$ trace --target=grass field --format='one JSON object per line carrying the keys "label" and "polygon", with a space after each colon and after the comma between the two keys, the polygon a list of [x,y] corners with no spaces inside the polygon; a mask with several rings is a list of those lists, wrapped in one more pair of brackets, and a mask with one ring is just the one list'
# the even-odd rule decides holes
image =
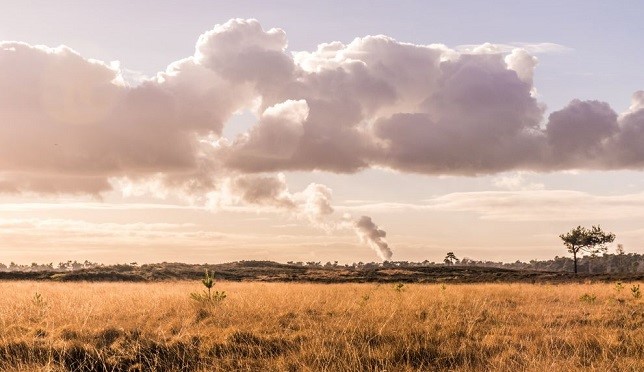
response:
{"label": "grass field", "polygon": [[330,284],[218,282],[213,289],[226,291],[227,298],[217,304],[201,303],[190,298],[189,293],[203,290],[200,282],[120,283],[62,283],[22,281],[0,283],[0,370],[7,371],[167,371],[178,370],[215,371],[219,370],[276,371],[371,371],[453,370],[562,371],[568,370],[644,371],[644,299],[633,296],[630,289],[635,283],[625,283],[620,291],[615,284],[466,284],[456,285],[424,284]]}

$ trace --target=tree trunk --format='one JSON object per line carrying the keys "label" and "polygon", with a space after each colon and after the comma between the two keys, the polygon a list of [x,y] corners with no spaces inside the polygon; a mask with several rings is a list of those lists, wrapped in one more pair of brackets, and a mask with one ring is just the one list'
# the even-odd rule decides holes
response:
{"label": "tree trunk", "polygon": [[578,273],[577,264],[577,259],[576,252],[573,252],[574,268],[574,273],[576,274]]}

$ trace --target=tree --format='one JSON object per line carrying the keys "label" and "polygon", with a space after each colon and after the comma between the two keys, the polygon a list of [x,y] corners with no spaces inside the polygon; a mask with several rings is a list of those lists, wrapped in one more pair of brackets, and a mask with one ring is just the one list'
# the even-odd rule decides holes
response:
{"label": "tree", "polygon": [[448,265],[452,265],[459,262],[459,261],[453,252],[448,252],[444,260],[444,262]]}
{"label": "tree", "polygon": [[617,254],[617,271],[621,273],[623,269],[623,258],[625,254],[624,246],[620,243],[621,244],[617,244],[616,252]]}
{"label": "tree", "polygon": [[614,233],[605,233],[598,224],[597,226],[593,226],[589,229],[581,226],[576,227],[566,234],[559,235],[569,252],[573,254],[574,268],[575,275],[578,271],[577,266],[577,257],[578,253],[590,253],[591,255],[595,255],[601,252],[606,252],[607,250],[606,244],[614,241],[615,237]]}
{"label": "tree", "polygon": [[621,244],[617,244],[616,251],[617,254],[621,256],[625,254],[625,252],[623,244],[619,243]]}

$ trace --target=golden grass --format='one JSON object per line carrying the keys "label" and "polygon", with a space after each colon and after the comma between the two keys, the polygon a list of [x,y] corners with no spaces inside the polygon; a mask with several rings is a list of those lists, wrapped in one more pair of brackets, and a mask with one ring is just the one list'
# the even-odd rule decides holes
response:
{"label": "golden grass", "polygon": [[[228,298],[214,306],[201,304],[189,298],[189,292],[202,291],[199,282],[129,283],[78,283],[0,282],[0,370],[19,371],[102,371],[194,370],[201,371],[234,370],[263,371],[376,371],[451,370],[564,371],[569,370],[644,371],[644,299],[632,297],[627,283],[622,291],[617,291],[614,284],[513,284],[431,285],[410,284],[397,291],[393,285],[363,284],[308,284],[219,282],[214,289],[227,291]],[[593,300],[579,300],[583,294],[597,297]],[[42,303],[34,297],[41,293]]]}

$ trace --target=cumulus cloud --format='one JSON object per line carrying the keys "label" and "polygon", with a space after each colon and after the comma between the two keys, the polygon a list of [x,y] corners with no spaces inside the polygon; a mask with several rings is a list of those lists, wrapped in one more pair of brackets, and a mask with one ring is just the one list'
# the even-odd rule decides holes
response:
{"label": "cumulus cloud", "polygon": [[472,44],[459,45],[454,48],[460,52],[465,52],[472,53],[481,52],[488,53],[492,52],[499,53],[510,53],[517,49],[525,50],[529,53],[534,54],[561,53],[573,50],[566,46],[560,44],[547,42],[527,43],[529,42],[515,42],[510,44],[496,43]]}
{"label": "cumulus cloud", "polygon": [[612,168],[623,167],[634,169],[642,169],[644,166],[644,148],[641,143],[644,143],[644,91],[638,91],[633,96],[632,103],[628,111],[618,118],[619,129],[607,142],[608,151],[610,154],[609,160],[613,160],[607,165]]}
{"label": "cumulus cloud", "polygon": [[[515,170],[607,169],[640,168],[644,159],[639,140],[644,134],[642,92],[635,93],[631,110],[619,116],[605,102],[576,100],[544,120],[543,107],[534,96],[533,75],[537,60],[530,52],[538,49],[489,44],[457,50],[439,44],[417,45],[400,42],[382,35],[357,38],[347,45],[335,41],[320,45],[316,51],[289,53],[285,31],[278,29],[263,30],[258,21],[237,19],[217,26],[199,37],[194,55],[170,64],[166,70],[132,87],[123,81],[124,67],[85,58],[67,47],[52,48],[13,42],[0,44],[0,190],[13,191],[100,193],[115,186],[111,179],[126,178],[137,180],[160,176],[164,184],[202,192],[213,188],[219,174],[276,172],[292,170],[322,170],[347,173],[374,166],[430,174],[485,174]],[[257,114],[257,124],[237,138],[220,138],[223,129],[232,114],[246,108]]]}
{"label": "cumulus cloud", "polygon": [[315,221],[319,221],[323,218],[334,213],[334,209],[331,202],[332,196],[332,190],[325,185],[321,184],[311,183],[301,192],[296,195],[296,199],[300,199],[302,202],[302,208],[306,216]]}
{"label": "cumulus cloud", "polygon": [[552,158],[559,167],[566,168],[573,167],[577,164],[584,164],[591,165],[594,160],[598,165],[606,162],[611,153],[605,153],[608,149],[607,143],[619,130],[617,115],[608,104],[597,101],[586,101],[574,100],[565,108],[550,115],[547,130],[547,136],[549,147],[552,153]]}
{"label": "cumulus cloud", "polygon": [[265,176],[246,176],[238,177],[232,180],[233,185],[232,189],[237,191],[243,201],[251,204],[264,205],[269,205],[289,209],[295,208],[296,205],[288,190],[283,174],[277,177]]}
{"label": "cumulus cloud", "polygon": [[[104,63],[85,59],[67,47],[49,48],[17,43],[1,43],[0,49],[0,189],[15,192],[30,191],[48,193],[99,193],[110,189],[109,178],[118,176],[141,177],[161,172],[178,175],[195,172],[202,162],[199,158],[203,155],[198,136],[221,132],[224,122],[236,109],[236,90],[209,71],[187,60],[174,64],[156,80],[133,87],[119,84],[119,71]],[[225,96],[220,90],[232,88]]]}
{"label": "cumulus cloud", "polygon": [[[293,211],[316,223],[332,214],[329,189],[315,184],[302,191],[291,193],[277,173],[292,170],[318,170],[348,173],[371,167],[383,167],[405,172],[444,175],[474,175],[513,171],[546,171],[576,169],[641,169],[644,165],[644,92],[635,92],[630,110],[619,115],[605,102],[576,100],[544,119],[544,107],[536,98],[533,78],[537,60],[532,54],[563,49],[553,44],[498,45],[494,44],[452,49],[442,44],[414,45],[382,35],[359,37],[347,44],[329,41],[313,51],[289,52],[286,34],[280,29],[264,30],[258,21],[234,19],[200,35],[193,55],[171,63],[154,77],[131,79],[131,72],[117,63],[107,63],[83,57],[68,47],[35,46],[17,42],[0,42],[0,192],[68,193],[97,195],[118,188],[125,193],[150,192],[160,196],[180,194],[193,202],[214,205],[238,203]],[[240,110],[252,110],[258,123],[236,138],[222,138],[223,127]]]}
{"label": "cumulus cloud", "polygon": [[309,113],[309,106],[305,100],[292,101],[288,100],[265,109],[261,117],[259,123],[248,132],[241,135],[225,150],[220,153],[229,166],[248,171],[261,170],[272,164],[292,162],[304,132],[303,124]]}
{"label": "cumulus cloud", "polygon": [[195,57],[195,62],[213,71],[218,75],[236,83],[247,83],[261,91],[274,89],[275,85],[279,85],[290,80],[295,71],[293,60],[286,52],[287,42],[286,34],[283,30],[275,28],[265,31],[256,20],[233,19],[222,25],[217,25],[211,30],[201,35],[197,41]]}

